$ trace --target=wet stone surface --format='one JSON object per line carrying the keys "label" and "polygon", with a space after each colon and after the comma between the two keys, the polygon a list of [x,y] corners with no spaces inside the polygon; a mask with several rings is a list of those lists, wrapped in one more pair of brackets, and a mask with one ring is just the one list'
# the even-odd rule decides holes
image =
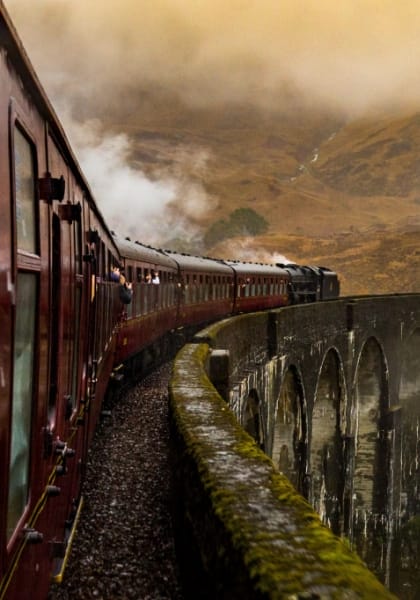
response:
{"label": "wet stone surface", "polygon": [[110,414],[102,418],[89,453],[86,477],[83,489],[84,504],[63,582],[52,587],[48,600],[92,599],[103,600],[129,599],[144,600],[182,600],[183,596],[178,578],[170,513],[171,496],[169,460],[169,432],[167,387],[170,374],[170,364],[161,367],[111,406]]}

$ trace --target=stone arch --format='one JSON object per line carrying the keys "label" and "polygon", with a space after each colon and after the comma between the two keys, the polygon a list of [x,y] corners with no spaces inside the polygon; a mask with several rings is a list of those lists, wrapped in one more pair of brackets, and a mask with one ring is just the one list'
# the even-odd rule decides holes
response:
{"label": "stone arch", "polygon": [[375,568],[375,572],[382,571],[379,563],[383,545],[386,535],[386,517],[388,510],[388,487],[390,463],[390,451],[385,424],[387,411],[389,407],[388,370],[383,349],[376,338],[370,337],[363,346],[357,363],[355,383],[355,430],[352,517],[352,536],[359,554]]}
{"label": "stone arch", "polygon": [[272,454],[272,459],[281,472],[286,475],[300,493],[307,497],[307,491],[305,487],[305,480],[307,456],[307,417],[302,380],[296,366],[289,366],[283,376],[279,394],[276,404]]}
{"label": "stone arch", "polygon": [[403,522],[408,524],[404,529],[409,529],[410,523],[420,516],[419,496],[420,484],[420,473],[418,465],[420,461],[419,451],[420,443],[420,328],[416,328],[407,339],[404,345],[402,360],[399,399],[401,410],[401,483],[400,508]]}
{"label": "stone arch", "polygon": [[254,387],[248,393],[244,406],[242,422],[243,427],[247,433],[249,433],[254,439],[259,447],[263,450],[265,450],[264,431],[261,412],[261,405],[257,391]]}
{"label": "stone arch", "polygon": [[311,423],[310,455],[309,459],[311,476],[311,484],[310,501],[322,519],[338,535],[342,530],[344,482],[344,438],[346,427],[346,402],[343,365],[336,349],[330,349],[325,355],[319,372],[314,401]]}
{"label": "stone arch", "polygon": [[403,406],[414,402],[418,405],[420,401],[420,328],[416,328],[407,339],[404,345],[401,372],[400,391],[399,395],[401,405]]}

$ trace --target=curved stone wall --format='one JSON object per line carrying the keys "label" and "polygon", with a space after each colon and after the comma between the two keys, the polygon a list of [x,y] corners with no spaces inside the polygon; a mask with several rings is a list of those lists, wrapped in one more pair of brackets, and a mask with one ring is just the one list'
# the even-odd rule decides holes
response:
{"label": "curved stone wall", "polygon": [[[361,299],[351,303],[345,300],[241,316],[217,324],[202,332],[178,354],[170,387],[174,469],[177,501],[176,514],[177,534],[191,598],[354,598],[393,597],[342,540],[321,523],[319,517],[262,450],[274,455],[276,464],[296,477],[296,481],[321,508],[325,498],[325,481],[317,481],[313,474],[325,448],[341,444],[340,452],[354,450],[355,427],[371,441],[372,416],[388,432],[392,431],[393,411],[397,386],[393,377],[398,371],[397,358],[406,337],[418,339],[419,297],[398,297],[374,300]],[[352,502],[352,486],[343,479],[340,492]],[[356,400],[366,418],[360,424],[353,416]],[[335,467],[327,454],[321,462],[327,473]],[[343,533],[344,509],[334,526],[338,533]],[[412,388],[419,379],[408,375],[406,366],[405,379]],[[372,394],[379,399],[374,409],[368,405]],[[318,433],[326,436],[317,449]],[[289,445],[293,452],[280,451]]]}

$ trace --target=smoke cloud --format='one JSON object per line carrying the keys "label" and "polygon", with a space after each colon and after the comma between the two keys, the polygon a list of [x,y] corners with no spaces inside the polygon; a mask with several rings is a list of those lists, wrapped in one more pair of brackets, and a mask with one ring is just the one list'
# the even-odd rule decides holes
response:
{"label": "smoke cloud", "polygon": [[[84,121],[82,124],[74,120],[66,111],[62,115],[63,125],[68,132],[71,144],[78,150],[77,154],[84,173],[95,195],[100,201],[100,209],[110,227],[121,235],[156,246],[160,245],[163,240],[183,237],[185,242],[185,232],[188,231],[188,240],[191,244],[199,233],[199,229],[193,225],[195,219],[211,208],[212,204],[199,182],[191,179],[183,174],[183,162],[188,163],[189,174],[205,169],[207,153],[197,151],[193,157],[190,150],[179,151],[177,170],[171,172],[163,171],[153,180],[149,178],[140,170],[131,165],[130,157],[133,145],[126,134],[115,135],[104,134],[101,122],[97,120]],[[182,197],[182,203],[177,201]]]}
{"label": "smoke cloud", "polygon": [[156,87],[171,91],[189,105],[204,105],[247,101],[266,107],[277,106],[292,93],[307,99],[310,103],[352,114],[379,107],[387,108],[419,102],[420,93],[420,6],[417,0],[406,0],[400,3],[392,0],[262,0],[119,0],[19,0],[6,0],[6,5],[15,21],[49,94],[60,98],[64,92],[90,104],[106,93],[110,104],[139,88]]}
{"label": "smoke cloud", "polygon": [[228,257],[233,260],[239,260],[245,262],[259,262],[265,264],[289,264],[293,262],[284,255],[276,252],[270,252],[261,247],[256,247],[254,238],[250,237],[243,237],[239,239],[234,238],[221,242],[216,248],[216,255],[221,258]]}

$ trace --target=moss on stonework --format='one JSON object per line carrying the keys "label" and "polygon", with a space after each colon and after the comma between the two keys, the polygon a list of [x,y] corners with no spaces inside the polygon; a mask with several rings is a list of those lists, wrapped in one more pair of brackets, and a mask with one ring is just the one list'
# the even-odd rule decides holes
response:
{"label": "moss on stonework", "polygon": [[[260,450],[253,439],[242,428],[208,378],[205,367],[210,351],[208,343],[185,346],[176,359],[170,386],[170,402],[172,419],[182,446],[178,459],[191,474],[191,480],[198,476],[200,485],[192,484],[191,497],[182,498],[189,520],[196,519],[196,541],[206,566],[221,561],[217,569],[233,580],[248,579],[247,598],[294,599],[308,597],[330,599],[393,598],[348,546],[321,523],[319,517],[285,477],[276,470],[271,459]],[[204,332],[207,340],[211,338],[213,346],[226,323]],[[207,507],[205,516],[197,509],[197,505]],[[231,553],[237,560],[228,561]],[[243,569],[243,574],[238,574],[237,569]]]}

